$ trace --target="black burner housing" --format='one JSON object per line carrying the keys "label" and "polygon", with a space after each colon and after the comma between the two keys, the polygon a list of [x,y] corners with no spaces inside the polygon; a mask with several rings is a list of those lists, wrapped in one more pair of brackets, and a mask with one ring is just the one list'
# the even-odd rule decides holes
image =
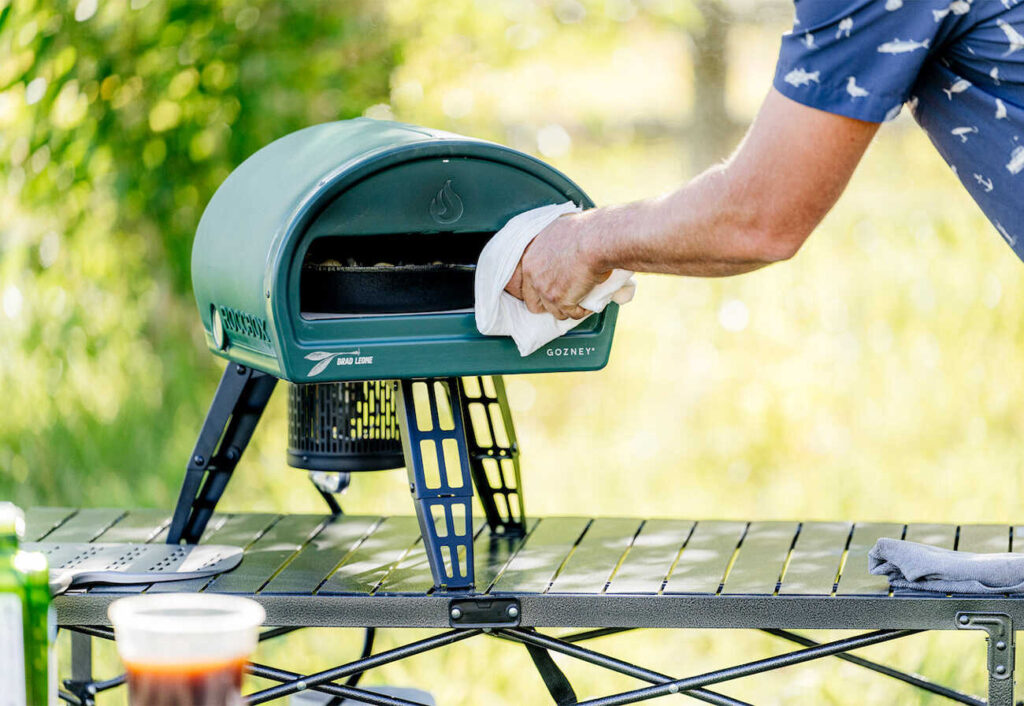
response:
{"label": "black burner housing", "polygon": [[355,472],[385,470],[403,467],[404,460],[397,413],[397,390],[394,381],[356,381],[318,384],[290,384],[288,392],[288,415],[289,419],[287,461],[290,466],[305,470]]}

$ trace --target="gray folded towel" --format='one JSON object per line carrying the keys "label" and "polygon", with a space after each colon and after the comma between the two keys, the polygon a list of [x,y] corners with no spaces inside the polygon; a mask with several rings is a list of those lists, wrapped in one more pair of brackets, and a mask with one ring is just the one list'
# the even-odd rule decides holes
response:
{"label": "gray folded towel", "polygon": [[1024,554],[1002,553],[977,553],[961,552],[890,538],[880,538],[869,552],[869,569],[872,574],[889,576],[891,588],[947,593],[990,594],[1024,593]]}

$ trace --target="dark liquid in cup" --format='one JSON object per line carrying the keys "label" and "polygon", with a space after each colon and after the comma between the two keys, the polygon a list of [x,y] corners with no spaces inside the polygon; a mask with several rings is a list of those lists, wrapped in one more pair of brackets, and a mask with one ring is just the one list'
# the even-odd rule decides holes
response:
{"label": "dark liquid in cup", "polygon": [[125,664],[129,694],[130,706],[240,706],[242,702],[240,695],[242,680],[244,659],[225,663],[189,665],[147,665]]}

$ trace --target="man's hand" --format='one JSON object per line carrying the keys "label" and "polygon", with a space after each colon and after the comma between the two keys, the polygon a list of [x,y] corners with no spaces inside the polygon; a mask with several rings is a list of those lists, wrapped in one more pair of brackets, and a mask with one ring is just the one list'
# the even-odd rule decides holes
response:
{"label": "man's hand", "polygon": [[579,306],[579,302],[599,283],[608,277],[609,272],[597,272],[586,250],[586,230],[579,214],[568,214],[560,217],[537,235],[527,248],[505,290],[526,303],[528,309],[534,313],[549,312],[559,320],[584,318],[593,313]]}

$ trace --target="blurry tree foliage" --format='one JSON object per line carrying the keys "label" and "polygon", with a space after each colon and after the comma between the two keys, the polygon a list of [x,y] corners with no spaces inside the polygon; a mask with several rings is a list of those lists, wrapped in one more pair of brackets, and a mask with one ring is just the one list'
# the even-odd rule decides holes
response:
{"label": "blurry tree foliage", "polygon": [[[485,129],[506,128],[490,137],[525,147],[529,140],[518,140],[529,105],[517,111],[485,104],[488,96],[471,94],[472,81],[485,75],[531,64],[559,72],[558,83],[567,87],[582,62],[600,60],[641,37],[673,37],[685,51],[678,52],[678,73],[691,75],[685,101],[693,109],[661,123],[651,116],[639,116],[634,126],[645,132],[685,138],[689,150],[685,160],[689,171],[696,171],[725,156],[737,142],[746,122],[733,116],[727,101],[727,87],[736,70],[730,44],[738,30],[766,26],[786,26],[793,15],[792,0],[451,0],[442,4],[426,0],[393,0],[388,5],[393,23],[408,35],[407,53],[418,60],[401,65],[394,79],[393,106],[399,115],[427,121],[451,120],[451,129],[464,129],[468,120],[484,123]],[[576,132],[585,132],[601,141],[602,121],[615,120],[615,113],[588,114],[586,106],[573,105],[569,116],[531,114],[533,118],[572,121]],[[416,105],[430,92],[442,94],[442,116]],[[546,78],[540,68],[532,73],[543,83]],[[628,105],[622,104],[620,114],[628,113]],[[651,85],[651,92],[667,89]]]}
{"label": "blurry tree foliage", "polygon": [[389,76],[399,58],[399,48],[376,1],[167,0],[15,0],[0,12],[0,317],[0,497],[52,499],[69,502],[80,496],[78,468],[102,466],[123,479],[118,487],[136,501],[166,500],[167,483],[159,477],[181,465],[181,456],[165,453],[169,447],[186,448],[210,388],[195,384],[215,371],[209,356],[199,350],[189,287],[189,261],[192,236],[203,206],[232,168],[265,143],[309,124],[358,116],[370,105],[387,100]]}

